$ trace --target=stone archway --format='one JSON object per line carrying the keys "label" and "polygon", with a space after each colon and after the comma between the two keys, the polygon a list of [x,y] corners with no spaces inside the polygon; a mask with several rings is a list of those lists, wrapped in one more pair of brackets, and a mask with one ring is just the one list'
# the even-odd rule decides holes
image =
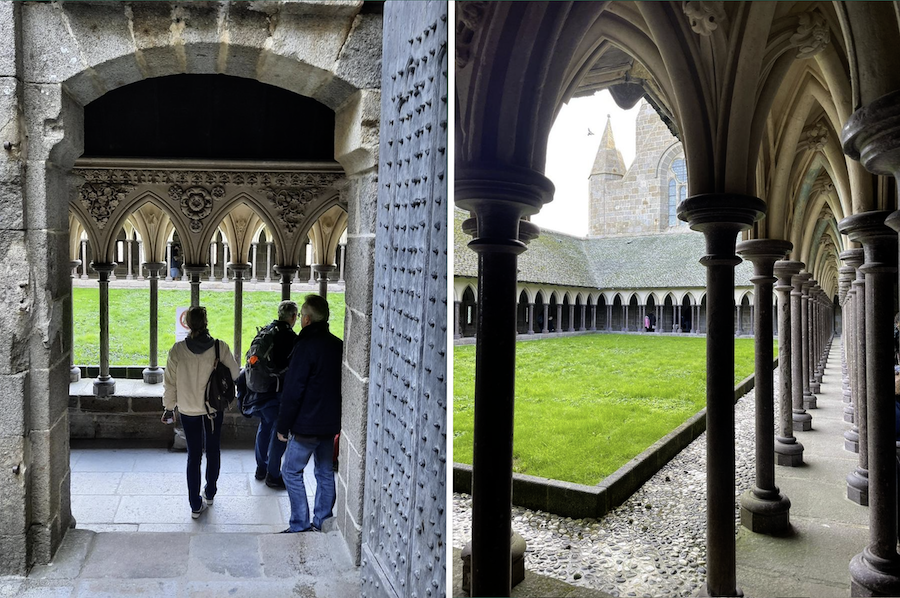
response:
{"label": "stone archway", "polygon": [[375,227],[375,186],[378,150],[381,70],[371,36],[380,39],[381,15],[360,13],[358,5],[324,6],[267,6],[264,13],[252,7],[215,3],[184,5],[160,3],[100,7],[65,4],[17,4],[4,7],[7,22],[16,24],[4,34],[21,37],[21,43],[6,44],[21,50],[21,72],[12,97],[21,97],[21,115],[15,103],[3,107],[9,121],[23,123],[7,166],[29,177],[22,199],[29,208],[23,225],[30,239],[26,252],[25,234],[18,244],[23,272],[13,276],[32,281],[14,300],[30,304],[29,317],[15,324],[10,336],[29,347],[29,361],[18,370],[20,393],[32,414],[12,441],[10,458],[21,464],[22,481],[10,496],[8,505],[26,523],[20,533],[11,535],[8,548],[19,560],[8,565],[9,572],[23,571],[34,562],[49,562],[71,520],[69,496],[67,396],[70,294],[64,281],[69,272],[67,205],[73,191],[69,174],[82,149],[83,107],[108,91],[148,78],[183,73],[219,73],[254,79],[314,98],[336,111],[335,156],[348,179],[343,191],[350,214],[348,277],[356,287],[348,295],[348,346],[359,348],[345,353],[344,396],[349,398],[342,427],[341,453],[349,466],[339,475],[336,514],[351,552],[358,560],[361,541],[363,479],[348,472],[364,470],[371,305],[366,299],[372,286]]}

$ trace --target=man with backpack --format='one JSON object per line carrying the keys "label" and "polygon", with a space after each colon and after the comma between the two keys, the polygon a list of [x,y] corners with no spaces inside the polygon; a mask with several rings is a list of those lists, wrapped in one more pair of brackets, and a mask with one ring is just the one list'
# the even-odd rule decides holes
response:
{"label": "man with backpack", "polygon": [[255,478],[266,483],[267,487],[285,489],[281,473],[281,461],[287,444],[279,440],[276,433],[275,426],[279,411],[285,374],[296,338],[293,328],[298,318],[298,306],[294,301],[286,300],[278,305],[278,319],[258,331],[246,355],[246,364],[244,375],[247,392],[242,404],[242,412],[247,416],[260,417],[255,446],[256,468]]}

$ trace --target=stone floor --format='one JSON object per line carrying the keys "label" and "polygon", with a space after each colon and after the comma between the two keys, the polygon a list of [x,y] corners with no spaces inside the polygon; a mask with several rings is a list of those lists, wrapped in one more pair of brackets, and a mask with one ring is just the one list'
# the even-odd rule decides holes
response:
{"label": "stone floor", "polygon": [[[527,540],[526,569],[580,587],[600,590],[614,596],[690,596],[699,591],[706,575],[705,516],[705,433],[675,458],[622,505],[600,520],[577,520],[519,508],[513,509],[513,529]],[[805,447],[805,466],[794,468],[776,467],[776,483],[792,502],[791,514],[792,532],[779,539],[755,534],[739,526],[738,496],[754,483],[754,396],[752,392],[739,401],[735,409],[737,462],[735,502],[738,584],[746,596],[792,596],[841,597],[849,595],[849,560],[867,545],[868,509],[846,499],[846,476],[856,464],[857,455],[843,450],[843,432],[850,426],[843,421],[839,339],[835,339],[816,410],[812,410],[813,430],[795,434]],[[455,494],[453,501],[453,547],[459,550],[471,535],[471,496]],[[457,582],[452,595],[462,595]],[[462,564],[455,559],[454,570]]]}
{"label": "stone floor", "polygon": [[[327,598],[359,595],[359,570],[355,566],[342,538],[329,519],[322,533],[278,534],[288,526],[289,504],[285,490],[275,490],[254,479],[255,460],[251,449],[223,449],[219,489],[212,507],[197,520],[192,519],[186,495],[185,470],[186,454],[153,448],[84,448],[77,441],[71,452],[72,488],[72,510],[78,526],[68,532],[52,564],[35,566],[27,577],[0,577],[0,598],[17,596],[61,598],[123,596],[174,597],[252,597],[301,596],[305,598]],[[316,490],[310,467],[304,475],[310,498]]]}

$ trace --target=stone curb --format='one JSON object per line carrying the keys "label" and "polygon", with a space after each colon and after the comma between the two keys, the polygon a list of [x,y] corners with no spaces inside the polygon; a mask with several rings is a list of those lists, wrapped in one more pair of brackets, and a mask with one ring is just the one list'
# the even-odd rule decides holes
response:
{"label": "stone curb", "polygon": [[[523,474],[513,473],[512,505],[574,518],[599,518],[623,503],[667,463],[706,430],[706,409],[704,408],[677,428],[662,438],[595,486],[584,485]],[[472,478],[472,465],[453,463],[453,491],[471,494]],[[734,387],[734,403],[754,388],[756,376],[750,375]],[[778,358],[773,361],[773,369],[777,367]]]}

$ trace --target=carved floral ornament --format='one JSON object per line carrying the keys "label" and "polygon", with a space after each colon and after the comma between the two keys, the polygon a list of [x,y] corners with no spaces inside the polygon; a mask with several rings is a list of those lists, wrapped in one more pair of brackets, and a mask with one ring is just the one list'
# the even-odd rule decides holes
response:
{"label": "carved floral ornament", "polygon": [[823,15],[818,12],[807,12],[799,14],[799,25],[795,34],[790,37],[790,44],[798,48],[797,59],[811,58],[823,50],[830,41],[830,33]]}
{"label": "carved floral ornament", "polygon": [[692,0],[683,2],[683,12],[689,19],[692,30],[696,33],[703,36],[710,36],[724,20],[726,16],[722,1],[708,1]]}
{"label": "carved floral ornament", "polygon": [[136,188],[132,185],[126,184],[98,184],[86,183],[79,190],[79,199],[84,207],[97,224],[98,229],[103,229],[119,204]]}
{"label": "carved floral ornament", "polygon": [[823,121],[818,121],[803,130],[801,144],[801,149],[810,149],[820,151],[824,149],[828,138],[828,128]]}
{"label": "carved floral ornament", "polygon": [[222,186],[215,186],[210,190],[200,186],[195,186],[185,189],[177,185],[169,187],[169,198],[180,205],[181,212],[190,219],[190,228],[192,232],[197,233],[202,229],[202,220],[212,212],[213,198],[220,199],[226,194]]}
{"label": "carved floral ornament", "polygon": [[317,188],[305,188],[301,189],[268,189],[265,196],[275,207],[280,219],[289,233],[293,233],[305,217],[304,208],[309,203],[318,195],[321,190]]}
{"label": "carved floral ornament", "polygon": [[88,183],[170,184],[184,187],[227,185],[245,186],[264,189],[274,187],[330,186],[343,175],[338,173],[326,172],[266,172],[201,170],[197,171],[144,169],[117,169],[95,168],[93,169],[76,169],[76,173]]}

